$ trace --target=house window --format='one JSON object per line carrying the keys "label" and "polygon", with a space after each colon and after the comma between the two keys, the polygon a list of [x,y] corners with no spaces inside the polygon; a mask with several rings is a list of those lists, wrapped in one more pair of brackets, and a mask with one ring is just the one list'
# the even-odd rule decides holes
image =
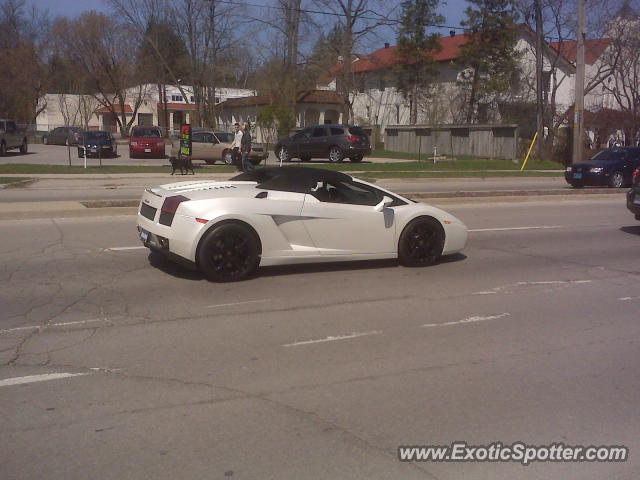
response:
{"label": "house window", "polygon": [[215,103],[217,104],[221,102],[221,97],[217,96],[215,98]]}
{"label": "house window", "polygon": [[190,102],[195,103],[195,98],[194,96],[190,96]]}
{"label": "house window", "polygon": [[543,91],[545,99],[550,91],[551,83],[551,76],[552,72],[550,71],[543,71],[542,74]]}
{"label": "house window", "polygon": [[181,102],[183,101],[183,97],[180,95],[172,95],[171,98],[172,102]]}

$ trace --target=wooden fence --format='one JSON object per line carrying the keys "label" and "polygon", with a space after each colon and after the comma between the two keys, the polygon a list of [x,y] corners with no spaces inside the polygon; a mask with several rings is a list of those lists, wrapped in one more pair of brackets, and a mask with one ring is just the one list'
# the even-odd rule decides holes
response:
{"label": "wooden fence", "polygon": [[418,153],[433,157],[435,147],[438,155],[457,156],[470,156],[492,158],[517,159],[518,125],[465,125],[461,126],[443,125],[403,125],[401,126],[387,126],[384,135],[384,150],[395,152]]}

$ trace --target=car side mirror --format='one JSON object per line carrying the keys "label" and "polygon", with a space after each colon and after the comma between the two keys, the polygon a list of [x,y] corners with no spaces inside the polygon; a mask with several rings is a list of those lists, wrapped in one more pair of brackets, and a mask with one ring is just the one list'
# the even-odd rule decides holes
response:
{"label": "car side mirror", "polygon": [[324,186],[323,182],[319,181],[316,184],[316,186],[312,188],[311,189],[312,192],[316,192]]}
{"label": "car side mirror", "polygon": [[393,203],[393,199],[388,196],[385,195],[381,201],[374,208],[374,210],[378,212],[382,212],[384,208],[385,208],[392,204]]}

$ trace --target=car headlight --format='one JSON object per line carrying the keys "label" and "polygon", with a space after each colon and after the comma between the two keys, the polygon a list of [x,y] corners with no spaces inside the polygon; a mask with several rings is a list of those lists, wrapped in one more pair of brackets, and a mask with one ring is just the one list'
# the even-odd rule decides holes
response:
{"label": "car headlight", "polygon": [[571,166],[567,166],[565,170],[566,172],[570,172],[572,171],[572,167]]}
{"label": "car headlight", "polygon": [[590,169],[591,174],[592,173],[600,173],[605,169],[602,167],[594,167]]}
{"label": "car headlight", "polygon": [[133,141],[129,144],[132,146],[138,146],[138,143],[134,141]]}

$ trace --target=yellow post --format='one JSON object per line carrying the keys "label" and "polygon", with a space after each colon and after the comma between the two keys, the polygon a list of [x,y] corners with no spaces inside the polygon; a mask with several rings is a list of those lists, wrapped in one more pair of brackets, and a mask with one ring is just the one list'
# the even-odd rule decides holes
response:
{"label": "yellow post", "polygon": [[537,138],[538,133],[536,132],[533,138],[527,153],[520,171],[523,171],[526,165],[534,146]]}

